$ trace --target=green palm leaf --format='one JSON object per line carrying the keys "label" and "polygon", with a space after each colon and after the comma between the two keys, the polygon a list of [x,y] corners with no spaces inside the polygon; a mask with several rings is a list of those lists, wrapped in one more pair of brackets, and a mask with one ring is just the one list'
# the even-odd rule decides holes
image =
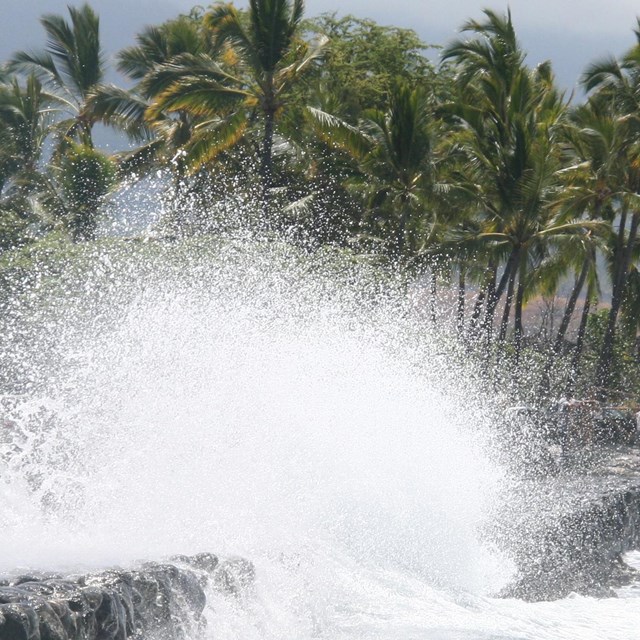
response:
{"label": "green palm leaf", "polygon": [[239,111],[228,118],[202,122],[196,126],[193,136],[187,147],[187,161],[194,171],[205,165],[210,163],[221,153],[236,145],[244,134],[248,125],[246,115],[243,111]]}

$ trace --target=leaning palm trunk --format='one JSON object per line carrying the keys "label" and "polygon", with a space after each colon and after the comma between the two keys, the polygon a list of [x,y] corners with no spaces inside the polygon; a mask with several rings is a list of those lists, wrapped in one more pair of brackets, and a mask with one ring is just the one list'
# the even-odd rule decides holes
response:
{"label": "leaning palm trunk", "polygon": [[486,296],[487,288],[483,286],[477,294],[470,320],[469,321],[469,325],[467,333],[469,337],[477,337],[479,321]]}
{"label": "leaning palm trunk", "polygon": [[[496,361],[495,366],[498,368],[504,355],[503,350],[503,346],[506,336],[513,298],[514,292],[515,282],[517,274],[517,264],[513,263],[515,265],[512,269],[509,278],[507,292],[500,327],[498,341],[499,345],[496,354]],[[487,353],[489,353],[491,335],[488,330],[487,335],[487,340],[488,348]]]}
{"label": "leaning palm trunk", "polygon": [[499,335],[498,342],[504,342],[507,332],[508,322],[510,315],[517,272],[518,269],[512,268],[509,278],[507,291]]}
{"label": "leaning palm trunk", "polygon": [[572,395],[579,373],[579,367],[584,344],[584,341],[591,304],[590,292],[587,293],[581,316],[581,320],[577,336],[576,344],[571,364],[571,368],[566,390],[567,395]]}
{"label": "leaning palm trunk", "polygon": [[[550,387],[550,377],[551,371],[561,350],[563,342],[578,300],[584,286],[591,262],[590,257],[585,257],[581,271],[575,282],[564,312],[557,334],[551,349],[547,357],[539,386],[539,391],[540,395],[547,395]],[[584,304],[588,304],[588,297]],[[585,330],[586,328],[586,319],[585,321]]]}
{"label": "leaning palm trunk", "polygon": [[515,352],[514,356],[516,365],[518,364],[520,358],[523,336],[524,335],[522,318],[525,286],[524,275],[524,269],[521,267],[519,274],[519,278],[514,311],[514,342]]}
{"label": "leaning palm trunk", "polygon": [[485,302],[489,300],[493,295],[495,288],[497,273],[497,269],[494,263],[490,263],[484,283],[477,296],[471,316],[467,333],[469,338],[478,338],[480,327],[480,319]]}
{"label": "leaning palm trunk", "polygon": [[612,293],[612,301],[604,336],[602,349],[597,365],[595,377],[599,395],[604,397],[609,380],[614,348],[616,323],[624,295],[634,247],[640,221],[640,212],[636,212],[632,216],[631,224],[627,241],[619,245],[619,251],[618,255],[619,265]]}
{"label": "leaning palm trunk", "polygon": [[[512,275],[517,263],[519,251],[516,248],[512,249],[497,287],[492,287],[489,292],[485,314],[484,326],[487,337],[487,342],[490,342],[493,328],[495,312],[501,298],[508,284],[511,285],[511,293],[513,292]],[[509,298],[508,304],[510,308],[511,301]]]}
{"label": "leaning palm trunk", "polygon": [[466,273],[463,265],[460,265],[458,279],[458,289],[457,312],[457,331],[459,336],[461,336],[464,328],[465,298],[466,296]]}
{"label": "leaning palm trunk", "polygon": [[275,110],[271,107],[267,107],[264,112],[265,118],[264,132],[260,157],[261,203],[263,214],[265,217],[264,222],[269,225],[269,213],[271,192],[273,185],[273,140],[275,124]]}

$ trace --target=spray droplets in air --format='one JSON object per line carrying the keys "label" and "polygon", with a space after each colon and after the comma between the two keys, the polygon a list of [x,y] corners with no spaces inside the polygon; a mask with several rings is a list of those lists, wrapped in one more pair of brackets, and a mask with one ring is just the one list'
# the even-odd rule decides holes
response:
{"label": "spray droplets in air", "polygon": [[318,557],[340,557],[358,565],[407,570],[435,584],[484,589],[495,564],[478,539],[478,530],[497,478],[481,451],[484,426],[481,405],[443,336],[431,335],[420,304],[416,304],[392,275],[379,273],[333,251],[306,255],[284,244],[226,240],[212,245],[200,240],[171,247],[152,243],[109,249],[109,254],[85,256],[87,267],[46,287],[41,283],[17,302],[8,317],[23,321],[11,362],[30,381],[28,389],[17,389],[12,408],[13,448],[3,450],[4,480],[0,497],[12,526],[2,532],[2,545],[11,564],[113,563],[135,558],[209,550],[311,566]]}

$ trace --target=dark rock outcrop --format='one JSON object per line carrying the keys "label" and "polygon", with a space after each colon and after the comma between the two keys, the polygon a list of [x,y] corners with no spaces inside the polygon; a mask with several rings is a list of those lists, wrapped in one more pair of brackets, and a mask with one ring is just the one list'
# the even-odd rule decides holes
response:
{"label": "dark rock outcrop", "polygon": [[531,601],[559,599],[573,592],[596,596],[614,596],[613,587],[638,578],[635,571],[624,564],[621,557],[625,552],[640,548],[640,451],[636,448],[618,448],[580,472],[559,477],[526,481],[519,486],[504,507],[491,536],[514,562],[517,568],[516,578],[500,595],[507,597],[516,597]]}
{"label": "dark rock outcrop", "polygon": [[65,576],[48,574],[21,576],[0,581],[0,640],[128,640],[152,637],[156,640],[177,640],[199,637],[206,623],[203,613],[206,602],[204,588],[208,585],[236,596],[253,582],[253,565],[245,559],[231,558],[220,562],[214,554],[204,553],[193,556],[176,556],[168,563],[146,563],[132,570],[115,569],[79,576]]}

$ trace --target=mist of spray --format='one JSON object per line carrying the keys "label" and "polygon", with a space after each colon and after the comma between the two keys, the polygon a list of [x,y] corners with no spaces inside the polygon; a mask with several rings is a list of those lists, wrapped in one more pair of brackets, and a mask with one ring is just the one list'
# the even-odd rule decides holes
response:
{"label": "mist of spray", "polygon": [[358,571],[402,572],[437,588],[488,593],[504,581],[505,564],[480,538],[479,529],[500,476],[482,451],[488,416],[468,374],[424,316],[420,299],[412,299],[396,279],[337,255],[308,256],[283,244],[244,240],[161,250],[161,257],[148,248],[91,255],[88,268],[65,283],[64,276],[46,278],[20,296],[8,316],[21,325],[10,359],[30,382],[24,393],[6,400],[0,496],[3,525],[0,535],[3,568],[106,565],[204,550],[244,555],[269,568],[281,597],[288,588],[290,605],[302,591],[316,594],[341,587],[341,594],[353,589]]}

